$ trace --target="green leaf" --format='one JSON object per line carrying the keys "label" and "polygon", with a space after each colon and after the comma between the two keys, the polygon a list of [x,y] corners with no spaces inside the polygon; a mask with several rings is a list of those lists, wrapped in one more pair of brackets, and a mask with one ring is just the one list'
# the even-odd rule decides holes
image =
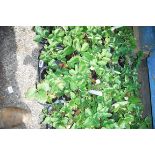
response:
{"label": "green leaf", "polygon": [[103,109],[103,105],[100,103],[99,103],[97,108],[97,112],[101,111]]}
{"label": "green leaf", "polygon": [[107,61],[98,61],[98,64],[102,66],[105,66],[107,63]]}
{"label": "green leaf", "polygon": [[31,99],[35,99],[36,93],[36,91],[37,93],[36,88],[29,88],[25,95],[27,99],[28,98]]}
{"label": "green leaf", "polygon": [[91,127],[93,124],[92,118],[90,117],[89,117],[85,119],[83,125],[87,127],[85,128],[91,128]]}
{"label": "green leaf", "polygon": [[71,83],[70,81],[70,87],[72,91],[75,91],[77,88],[77,84],[76,83],[72,81]]}
{"label": "green leaf", "polygon": [[61,125],[57,126],[58,129],[65,129],[65,127]]}
{"label": "green leaf", "polygon": [[75,64],[79,62],[79,56],[75,56],[71,58],[67,63],[69,66],[69,67],[73,68]]}
{"label": "green leaf", "polygon": [[103,117],[107,118],[112,116],[112,114],[110,113],[103,113]]}
{"label": "green leaf", "polygon": [[129,100],[129,102],[134,103],[134,104],[141,103],[141,102],[140,98],[136,97],[130,97]]}
{"label": "green leaf", "polygon": [[69,36],[65,36],[63,40],[63,44],[66,46],[72,46],[72,38]]}
{"label": "green leaf", "polygon": [[34,41],[39,42],[37,43],[41,42],[43,38],[39,35],[36,35],[34,39]]}
{"label": "green leaf", "polygon": [[119,128],[124,129],[126,128],[126,122],[124,120],[120,120],[122,121],[119,121]]}
{"label": "green leaf", "polygon": [[65,33],[63,29],[59,28],[58,28],[54,30],[54,35],[57,37],[63,37]]}
{"label": "green leaf", "polygon": [[90,53],[88,52],[84,52],[83,55],[84,59],[85,57],[87,61],[89,61],[93,60],[94,56]]}
{"label": "green leaf", "polygon": [[121,108],[122,108],[130,102],[126,101],[121,101],[123,102],[118,102],[113,104],[112,107],[114,107],[114,112],[116,112]]}
{"label": "green leaf", "polygon": [[60,121],[64,124],[62,125],[67,125],[69,118],[65,117]]}
{"label": "green leaf", "polygon": [[49,34],[49,31],[47,30],[43,30],[42,37],[47,38]]}
{"label": "green leaf", "polygon": [[34,39],[36,42],[39,42],[43,39],[41,38],[45,38],[48,37],[49,33],[49,30],[45,29],[45,30],[41,27],[40,26],[36,26],[35,29],[35,31],[37,34]]}
{"label": "green leaf", "polygon": [[70,92],[70,96],[72,100],[73,99],[77,97],[76,96],[74,92]]}
{"label": "green leaf", "polygon": [[46,91],[46,92],[50,90],[50,86],[48,81],[43,81],[43,82],[38,84],[37,86],[38,90],[42,89],[42,90]]}
{"label": "green leaf", "polygon": [[73,47],[78,51],[82,50],[81,49],[81,47],[79,39],[74,39],[73,42]]}
{"label": "green leaf", "polygon": [[74,52],[73,48],[69,46],[70,47],[66,47],[63,52],[63,55],[66,56],[72,54]]}
{"label": "green leaf", "polygon": [[55,122],[59,121],[59,118],[57,117],[51,117],[50,120],[51,122]]}
{"label": "green leaf", "polygon": [[76,73],[76,71],[72,69],[70,71],[69,69],[69,73],[72,75],[75,75]]}
{"label": "green leaf", "polygon": [[56,64],[54,59],[53,59],[48,62],[48,66],[52,68],[56,68],[57,66],[57,64]]}
{"label": "green leaf", "polygon": [[88,70],[87,65],[85,61],[80,61],[79,66],[79,71],[80,73],[84,73]]}
{"label": "green leaf", "polygon": [[129,103],[128,101],[121,101],[123,102],[118,102],[113,104],[114,107],[116,108],[120,106],[123,106]]}
{"label": "green leaf", "polygon": [[61,29],[58,34],[59,38],[60,37],[64,36],[65,33],[64,30]]}
{"label": "green leaf", "polygon": [[47,116],[43,122],[45,124],[50,124],[51,122],[51,117],[49,116]]}
{"label": "green leaf", "polygon": [[85,112],[86,116],[91,116],[93,114],[91,109],[90,108],[86,108],[88,109],[85,109]]}
{"label": "green leaf", "polygon": [[123,116],[125,116],[124,120],[126,123],[127,124],[131,124],[134,120],[134,116],[133,116],[130,114],[126,114]]}
{"label": "green leaf", "polygon": [[48,97],[46,91],[41,89],[41,91],[40,89],[36,95],[36,98],[38,102],[42,103],[46,103],[48,99]]}
{"label": "green leaf", "polygon": [[88,43],[84,43],[82,46],[81,51],[84,52],[88,50],[89,48],[89,44]]}
{"label": "green leaf", "polygon": [[55,83],[57,87],[61,90],[63,90],[65,86],[65,84],[63,80],[58,79],[54,81],[56,82]]}
{"label": "green leaf", "polygon": [[41,27],[42,26],[35,26],[35,31],[38,35],[42,35],[43,31]]}

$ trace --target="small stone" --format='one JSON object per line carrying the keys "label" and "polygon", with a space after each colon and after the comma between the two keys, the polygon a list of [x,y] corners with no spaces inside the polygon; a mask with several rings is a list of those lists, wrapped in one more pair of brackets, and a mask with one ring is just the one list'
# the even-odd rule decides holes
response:
{"label": "small stone", "polygon": [[102,96],[102,92],[101,91],[91,90],[87,92],[91,93],[89,94],[93,94],[98,96]]}
{"label": "small stone", "polygon": [[96,81],[96,84],[100,84],[100,80],[98,78]]}
{"label": "small stone", "polygon": [[127,102],[128,98],[128,97],[124,97],[124,98]]}
{"label": "small stone", "polygon": [[8,89],[9,94],[13,93],[13,89],[12,86],[9,86]]}
{"label": "small stone", "polygon": [[90,70],[94,70],[96,69],[92,66],[91,65]]}

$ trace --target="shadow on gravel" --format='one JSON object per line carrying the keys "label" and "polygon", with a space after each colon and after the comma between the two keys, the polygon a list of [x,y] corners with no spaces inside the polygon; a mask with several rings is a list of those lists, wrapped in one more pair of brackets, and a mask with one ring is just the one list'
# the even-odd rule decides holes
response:
{"label": "shadow on gravel", "polygon": [[38,60],[38,50],[39,52],[40,48],[35,48],[32,52],[32,56],[28,55],[25,57],[23,64],[26,65],[30,64],[31,65],[36,69],[38,67],[38,63],[36,63],[36,60]]}
{"label": "shadow on gravel", "polygon": [[[26,104],[20,101],[20,92],[17,81],[16,80],[16,73],[18,62],[17,64],[16,51],[16,42],[15,35],[13,27],[9,27],[5,26],[6,27],[0,27],[0,108],[12,106],[19,107],[23,108],[29,111],[31,110],[26,105]],[[7,89],[10,86],[12,86],[14,92],[10,94],[9,93]],[[20,128],[25,128],[25,127],[24,123]]]}

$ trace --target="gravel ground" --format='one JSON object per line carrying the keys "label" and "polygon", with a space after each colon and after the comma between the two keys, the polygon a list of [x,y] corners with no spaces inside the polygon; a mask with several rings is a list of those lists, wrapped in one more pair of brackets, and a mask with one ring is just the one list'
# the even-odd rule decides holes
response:
{"label": "gravel ground", "polygon": [[[12,106],[21,107],[25,109],[30,110],[32,114],[32,121],[28,123],[21,127],[22,128],[40,128],[39,119],[39,115],[43,107],[36,102],[34,101],[27,100],[24,95],[28,88],[34,86],[37,80],[37,62],[38,52],[37,52],[39,48],[38,46],[33,40],[35,34],[32,30],[32,27],[0,27],[0,66],[1,70],[0,75],[0,107]],[[14,92],[11,94],[9,94],[7,88],[10,86],[12,86]]]}

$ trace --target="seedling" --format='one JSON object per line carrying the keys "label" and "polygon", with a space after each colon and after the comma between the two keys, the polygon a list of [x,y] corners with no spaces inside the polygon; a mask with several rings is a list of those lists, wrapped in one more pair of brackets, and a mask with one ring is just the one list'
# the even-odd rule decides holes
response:
{"label": "seedling", "polygon": [[48,110],[43,110],[44,118],[43,123],[47,124],[55,128],[77,128],[81,129],[88,128],[93,128],[97,129],[106,128],[150,128],[150,120],[148,117],[144,118],[142,116],[143,109],[139,92],[140,85],[138,82],[137,70],[141,60],[140,53],[135,57],[133,53],[135,46],[135,41],[131,27],[120,27],[116,30],[110,27],[105,27],[89,26],[85,27],[79,26],[58,27],[60,26],[52,28],[52,31],[43,27],[36,27],[36,36],[35,41],[40,43],[44,40],[48,41],[44,45],[44,47],[39,58],[42,61],[47,64],[47,68],[44,78],[37,86],[37,88],[32,88],[27,92],[26,96],[39,102],[52,105],[52,109],[49,114]]}

